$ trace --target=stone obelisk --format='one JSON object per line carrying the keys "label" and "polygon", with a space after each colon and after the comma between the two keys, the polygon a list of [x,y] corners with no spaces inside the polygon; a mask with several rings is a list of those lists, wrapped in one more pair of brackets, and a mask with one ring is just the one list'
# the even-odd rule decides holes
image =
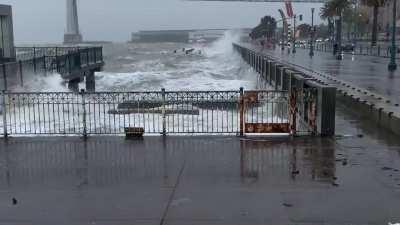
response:
{"label": "stone obelisk", "polygon": [[67,27],[66,28],[66,32],[64,36],[64,43],[67,44],[74,44],[81,43],[82,41],[82,35],[80,34],[79,27],[78,17],[77,0],[66,0],[67,5],[66,16]]}

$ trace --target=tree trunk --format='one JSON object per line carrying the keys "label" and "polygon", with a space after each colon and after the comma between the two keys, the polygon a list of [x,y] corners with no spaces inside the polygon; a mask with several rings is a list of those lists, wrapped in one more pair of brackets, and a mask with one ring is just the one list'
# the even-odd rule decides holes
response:
{"label": "tree trunk", "polygon": [[377,45],[378,31],[378,11],[379,7],[378,6],[374,6],[373,11],[373,24],[372,35],[372,39],[371,46],[375,46]]}
{"label": "tree trunk", "polygon": [[332,39],[333,39],[333,35],[334,31],[333,33],[334,29],[334,25],[333,22],[331,18],[328,18],[328,28],[329,38]]}

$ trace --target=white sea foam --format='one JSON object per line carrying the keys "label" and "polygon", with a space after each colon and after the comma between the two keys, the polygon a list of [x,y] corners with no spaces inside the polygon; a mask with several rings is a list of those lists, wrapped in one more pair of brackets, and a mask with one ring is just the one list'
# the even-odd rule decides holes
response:
{"label": "white sea foam", "polygon": [[12,91],[27,92],[67,92],[69,91],[66,85],[66,82],[62,79],[61,75],[56,73],[51,73],[53,74],[48,74],[44,76],[43,75],[25,74],[24,77],[24,86],[22,87],[15,87]]}
{"label": "white sea foam", "polygon": [[[170,90],[235,90],[241,87],[248,89],[253,89],[256,87],[257,75],[249,66],[242,61],[239,55],[234,52],[232,43],[238,40],[239,36],[229,30],[221,39],[206,47],[189,46],[183,45],[187,48],[196,48],[195,54],[189,55],[181,54],[182,45],[179,46],[170,44],[140,45],[128,48],[131,55],[119,56],[121,62],[120,71],[110,71],[100,72],[96,74],[96,85],[98,91],[113,91],[117,90],[121,91],[156,90],[163,88]],[[128,59],[132,61],[130,63],[124,62]],[[178,52],[174,53],[174,47]],[[202,51],[201,55],[197,52]]]}

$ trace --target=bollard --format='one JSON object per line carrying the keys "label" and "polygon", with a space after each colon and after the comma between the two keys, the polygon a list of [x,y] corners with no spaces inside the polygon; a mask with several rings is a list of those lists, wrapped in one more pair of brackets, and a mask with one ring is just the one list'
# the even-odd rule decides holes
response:
{"label": "bollard", "polygon": [[4,89],[2,92],[2,105],[1,103],[2,109],[0,111],[2,113],[3,119],[3,134],[4,138],[6,138],[8,137],[7,122],[7,116],[6,99],[6,92]]}
{"label": "bollard", "polygon": [[85,94],[85,90],[82,89],[80,92],[82,100],[83,117],[83,136],[86,140],[87,136],[87,126],[86,124],[87,120],[86,115],[87,117],[86,113],[86,109]]}
{"label": "bollard", "polygon": [[22,87],[24,86],[23,73],[23,69],[21,59],[18,63],[19,68],[20,82],[20,86]]}
{"label": "bollard", "polygon": [[242,86],[239,91],[240,95],[239,101],[240,121],[240,127],[239,125],[240,131],[240,136],[244,136],[244,90]]}
{"label": "bollard", "polygon": [[6,70],[7,68],[6,69],[6,64],[4,64],[2,65],[3,75],[3,79],[4,83],[3,86],[4,90],[8,90],[7,74]]}
{"label": "bollard", "polygon": [[34,74],[38,73],[37,72],[36,63],[36,47],[33,47],[33,60]]}

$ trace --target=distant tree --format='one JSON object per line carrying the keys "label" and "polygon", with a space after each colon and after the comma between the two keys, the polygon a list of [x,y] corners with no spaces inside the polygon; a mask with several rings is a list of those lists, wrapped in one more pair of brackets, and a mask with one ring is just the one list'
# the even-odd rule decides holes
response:
{"label": "distant tree", "polygon": [[250,32],[250,37],[254,39],[265,37],[268,39],[272,39],[275,35],[276,30],[277,26],[276,20],[272,17],[270,16],[266,16],[261,19],[260,23],[257,27],[253,28],[251,34]]}
{"label": "distant tree", "polygon": [[329,29],[329,25],[321,24],[316,27],[316,32],[315,37],[317,38],[321,38],[325,39],[331,37],[331,34]]}
{"label": "distant tree", "polygon": [[337,16],[341,16],[343,12],[351,6],[351,1],[349,0],[331,0],[327,2],[326,2],[321,9],[320,13],[320,17],[325,20],[329,20],[328,21],[329,32],[331,37],[333,36],[334,23],[334,17]]}
{"label": "distant tree", "polygon": [[298,32],[299,30],[299,35],[300,39],[304,39],[309,37],[311,32],[312,27],[311,26],[311,25],[304,23],[302,24],[300,24],[297,28]]}
{"label": "distant tree", "polygon": [[376,46],[377,42],[378,32],[378,12],[379,8],[385,5],[385,3],[389,0],[362,0],[362,3],[367,6],[372,7],[373,7],[373,17],[372,34],[371,46]]}

